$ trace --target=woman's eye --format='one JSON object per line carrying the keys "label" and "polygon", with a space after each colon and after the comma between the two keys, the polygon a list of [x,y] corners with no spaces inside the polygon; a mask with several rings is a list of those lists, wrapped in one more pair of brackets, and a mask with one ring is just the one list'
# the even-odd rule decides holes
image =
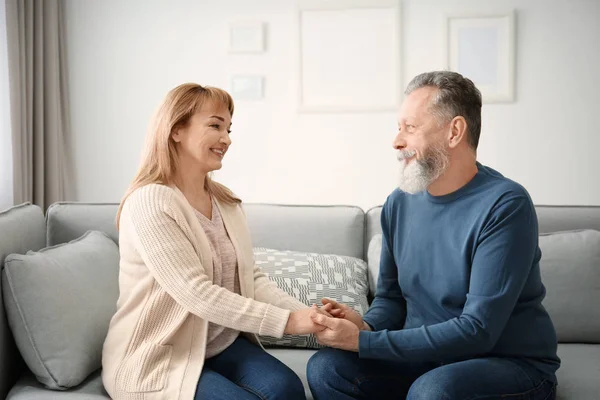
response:
{"label": "woman's eye", "polygon": [[217,124],[213,124],[209,126],[216,129],[218,129],[220,128],[220,125]]}

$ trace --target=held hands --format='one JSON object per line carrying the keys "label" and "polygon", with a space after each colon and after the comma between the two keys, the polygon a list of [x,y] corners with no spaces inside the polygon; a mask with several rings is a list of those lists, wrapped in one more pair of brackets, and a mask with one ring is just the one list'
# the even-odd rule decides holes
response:
{"label": "held hands", "polygon": [[371,330],[368,324],[364,323],[362,316],[357,312],[353,309],[345,304],[339,303],[331,299],[323,298],[322,301],[323,305],[331,305],[331,308],[329,312],[333,317],[338,318],[342,318],[347,320],[355,324],[359,330]]}
{"label": "held hands", "polygon": [[329,311],[332,309],[332,305],[325,305],[320,308],[315,304],[311,307],[291,312],[286,326],[284,332],[285,334],[304,335],[313,333],[324,330],[324,326],[316,324],[311,317],[312,313],[323,316],[330,317]]}
{"label": "held hands", "polygon": [[315,333],[316,338],[320,344],[349,351],[358,351],[359,345],[359,329],[355,324],[346,319],[329,317],[312,311],[311,317],[315,324],[322,325],[324,329]]}
{"label": "held hands", "polygon": [[359,339],[359,330],[371,330],[369,325],[365,323],[360,314],[350,307],[346,305],[324,297],[322,300],[323,306],[319,308],[317,305],[307,308],[291,312],[284,333],[287,334],[302,335],[314,333],[319,343],[331,347],[352,351],[358,351]]}
{"label": "held hands", "polygon": [[311,318],[315,324],[320,325],[325,328],[315,333],[319,343],[331,347],[338,348],[350,351],[358,351],[359,345],[359,330],[371,330],[369,325],[365,323],[361,316],[356,311],[344,304],[338,303],[333,300],[325,298],[321,300],[325,307],[330,306],[329,311],[330,317],[321,313],[311,312]]}

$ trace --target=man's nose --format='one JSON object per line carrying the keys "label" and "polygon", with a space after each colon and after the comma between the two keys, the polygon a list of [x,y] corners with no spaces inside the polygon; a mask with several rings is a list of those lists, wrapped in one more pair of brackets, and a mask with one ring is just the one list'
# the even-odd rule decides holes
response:
{"label": "man's nose", "polygon": [[405,141],[401,132],[398,132],[398,133],[394,139],[392,145],[394,149],[399,150],[406,148],[406,141]]}

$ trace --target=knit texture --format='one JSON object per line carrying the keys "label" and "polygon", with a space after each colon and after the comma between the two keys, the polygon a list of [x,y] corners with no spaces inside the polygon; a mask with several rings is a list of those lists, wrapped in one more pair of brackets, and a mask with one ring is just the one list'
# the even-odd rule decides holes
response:
{"label": "knit texture", "polygon": [[[217,204],[213,200],[212,205],[212,214],[210,219],[198,211],[196,211],[199,221],[209,241],[213,257],[213,283],[235,293],[240,294],[239,276],[237,265],[237,259],[233,245],[228,235],[220,214]],[[232,344],[239,335],[239,331],[209,322],[208,327],[207,339],[206,358],[214,357],[219,354]]]}
{"label": "knit texture", "polygon": [[194,210],[179,190],[163,185],[153,184],[138,189],[127,198],[121,215],[119,243],[121,256],[117,310],[111,321],[103,352],[103,383],[112,399],[188,399],[193,398],[206,353],[208,323],[248,333],[281,337],[288,320],[290,311],[307,307],[277,288],[254,264],[251,241],[244,214],[240,206],[227,205],[216,202],[236,252],[240,282],[240,295],[213,283],[213,257],[210,244]]}

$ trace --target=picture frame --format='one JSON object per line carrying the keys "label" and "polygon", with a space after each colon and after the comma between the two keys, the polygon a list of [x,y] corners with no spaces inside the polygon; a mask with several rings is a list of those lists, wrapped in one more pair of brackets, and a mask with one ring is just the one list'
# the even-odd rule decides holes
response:
{"label": "picture frame", "polygon": [[231,23],[229,27],[229,54],[257,54],[265,52],[266,48],[266,26],[263,22],[249,21],[237,21]]}
{"label": "picture frame", "polygon": [[502,14],[482,15],[473,14],[446,15],[446,31],[445,44],[447,69],[460,73],[473,81],[481,92],[483,103],[515,102],[515,70],[516,66],[515,31],[515,11],[513,10]]}
{"label": "picture frame", "polygon": [[401,9],[399,0],[298,0],[298,111],[302,113],[328,113],[396,111],[402,98],[401,28]]}

